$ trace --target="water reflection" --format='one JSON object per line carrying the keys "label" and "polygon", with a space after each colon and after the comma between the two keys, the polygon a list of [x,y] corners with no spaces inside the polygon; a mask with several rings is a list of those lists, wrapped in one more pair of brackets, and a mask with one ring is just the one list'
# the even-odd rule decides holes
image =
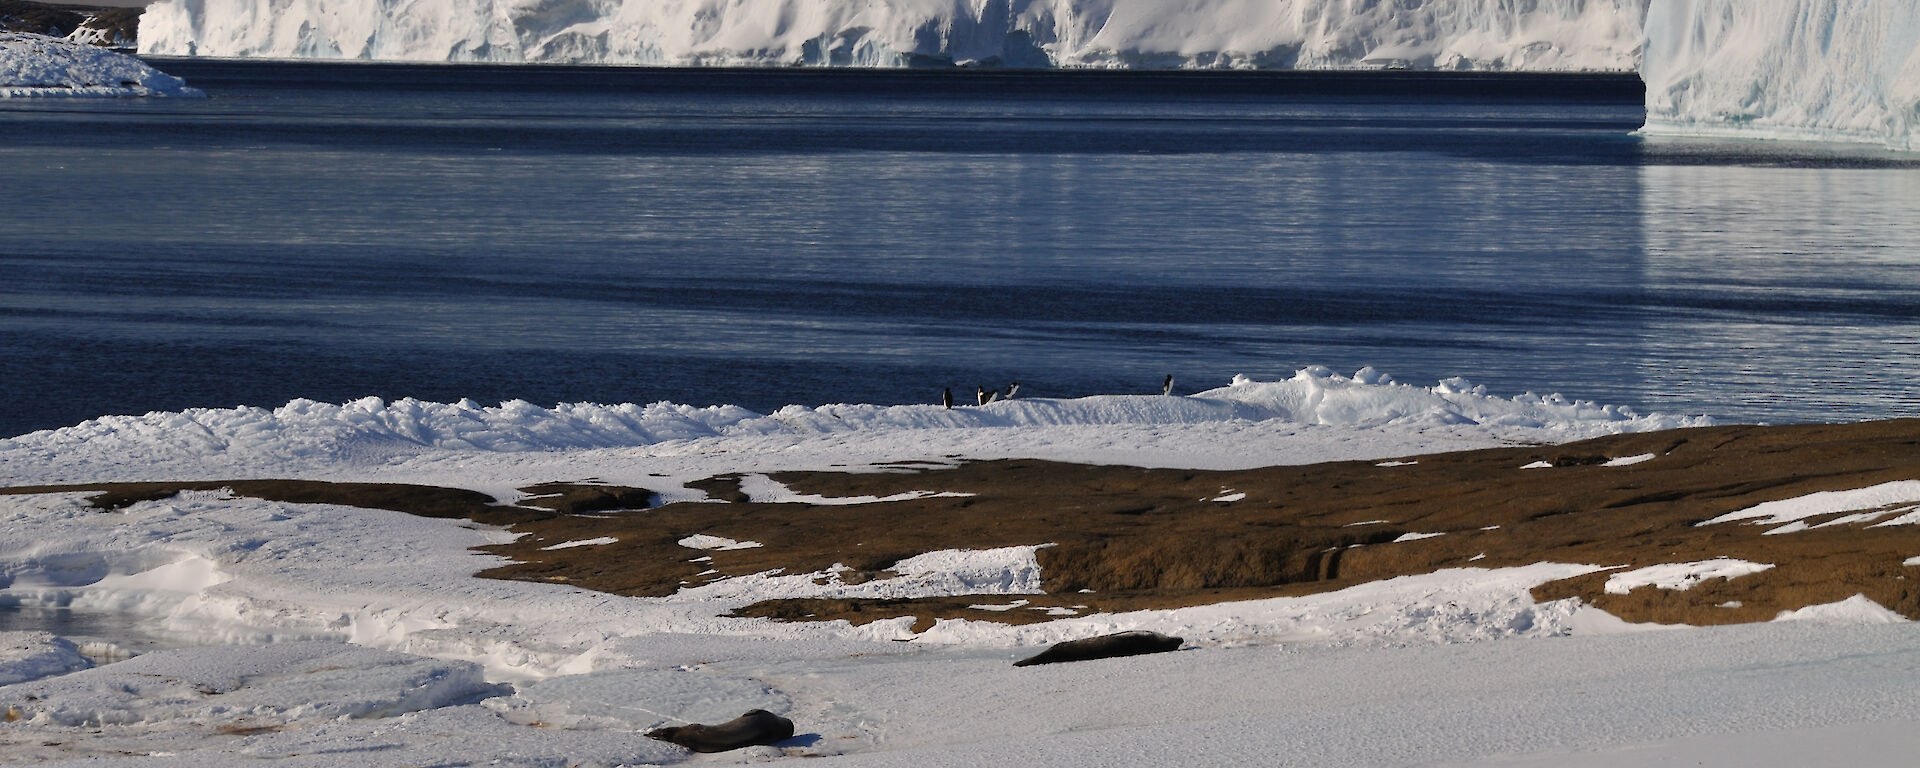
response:
{"label": "water reflection", "polygon": [[151,618],[123,612],[92,610],[76,610],[71,607],[28,603],[0,596],[0,632],[47,632],[67,639],[81,648],[82,653],[97,661],[115,660],[152,651],[193,646],[186,638],[168,634],[155,626],[158,622]]}
{"label": "water reflection", "polygon": [[[1517,78],[1492,98],[1337,91],[1363,80],[1321,83],[1309,92],[1245,90],[1263,80],[1014,75],[989,81],[843,73],[786,94],[783,75],[525,71],[208,64],[236,81],[201,105],[0,110],[0,180],[22,225],[0,229],[0,376],[14,409],[0,411],[0,435],[67,424],[106,413],[381,396],[455,400],[731,402],[766,412],[787,404],[932,402],[941,389],[1020,378],[1035,397],[1155,391],[1164,374],[1209,387],[1238,374],[1282,378],[1303,365],[1376,366],[1412,383],[1465,374],[1501,393],[1541,390],[1652,409],[1774,421],[1911,415],[1912,339],[1915,167],[1865,151],[1821,157],[1788,148],[1638,142],[1638,102],[1534,92],[1545,81]],[[568,85],[574,76],[644,83],[612,93]]]}
{"label": "water reflection", "polygon": [[1920,196],[1920,170],[1906,167],[1794,167],[1786,165],[1652,165],[1640,170],[1647,265],[1644,284],[1668,308],[1656,315],[1636,365],[1649,383],[1646,401],[1701,399],[1708,392],[1729,401],[1735,411],[1768,417],[1783,413],[1810,420],[1843,420],[1920,414],[1920,295],[1920,221],[1912,213]]}

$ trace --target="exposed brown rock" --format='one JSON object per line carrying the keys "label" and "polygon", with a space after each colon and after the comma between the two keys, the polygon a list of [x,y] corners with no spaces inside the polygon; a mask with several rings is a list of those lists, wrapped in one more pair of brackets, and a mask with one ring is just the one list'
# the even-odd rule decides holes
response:
{"label": "exposed brown rock", "polygon": [[235,495],[289,503],[337,504],[375,509],[385,509],[434,518],[463,518],[490,525],[510,525],[559,516],[646,505],[652,501],[651,491],[613,486],[551,483],[521,489],[534,496],[518,506],[503,505],[487,494],[463,489],[392,483],[356,483],[282,479],[254,479],[250,480],[133,482],[0,488],[0,494],[92,492],[88,502],[105,510],[117,510],[135,503],[169,498],[183,491],[228,489]]}
{"label": "exposed brown rock", "polygon": [[[1734,426],[1617,436],[1565,445],[1521,447],[1421,456],[1402,467],[1350,462],[1223,472],[1086,466],[1025,459],[865,472],[778,473],[773,478],[803,493],[845,498],[940,490],[973,495],[854,505],[748,503],[734,475],[694,484],[727,503],[679,503],[648,509],[649,492],[584,483],[534,486],[522,507],[501,507],[472,492],[404,486],[276,481],[100,485],[100,505],[110,506],[186,488],[215,488],[286,501],[326,501],[507,524],[530,536],[490,549],[518,561],[482,575],[569,584],[626,595],[661,596],[711,580],[760,572],[811,573],[842,565],[844,582],[886,577],[900,559],[935,550],[1053,543],[1038,553],[1047,595],[1018,596],[1029,604],[1000,612],[971,606],[1009,604],[1010,596],[980,596],[897,601],[833,600],[775,601],[749,606],[738,613],[790,620],[916,618],[922,627],[938,616],[1021,623],[1055,618],[1047,609],[1085,614],[1320,592],[1385,578],[1463,566],[1498,567],[1553,561],[1634,567],[1729,557],[1777,565],[1773,570],[1678,591],[1644,587],[1624,596],[1604,593],[1605,573],[1551,583],[1534,590],[1540,600],[1577,596],[1630,621],[1707,624],[1771,619],[1778,612],[1862,594],[1903,615],[1920,619],[1919,569],[1902,563],[1920,553],[1920,526],[1874,528],[1852,524],[1766,537],[1767,526],[1695,523],[1761,502],[1920,478],[1920,420],[1843,425]],[[754,549],[700,551],[676,543],[696,533],[764,544]],[[547,551],[556,542],[614,536],[616,544]],[[1644,454],[1657,458],[1628,466],[1605,466],[1607,460]],[[1445,535],[1394,542],[1407,533]]]}
{"label": "exposed brown rock", "polygon": [[643,489],[597,484],[555,482],[540,484],[519,489],[528,496],[518,502],[519,506],[541,508],[561,514],[579,515],[647,508],[656,502],[656,494]]}
{"label": "exposed brown rock", "polygon": [[[1077,613],[1163,607],[1331,590],[1368,581],[1461,566],[1501,567],[1551,561],[1633,566],[1732,557],[1779,565],[1774,570],[1730,581],[1716,579],[1686,592],[1644,588],[1623,596],[1603,593],[1604,575],[1544,585],[1540,599],[1579,596],[1634,621],[1713,623],[1767,619],[1781,611],[1862,593],[1905,615],[1920,617],[1904,559],[1920,553],[1920,526],[1873,529],[1858,525],[1765,537],[1766,527],[1738,524],[1694,527],[1699,521],[1765,501],[1920,477],[1920,423],[1910,420],[1849,425],[1726,427],[1610,437],[1582,443],[1421,456],[1409,467],[1356,462],[1224,472],[1086,466],[1027,460],[980,462],[917,472],[775,474],[796,491],[831,496],[886,496],[919,490],[976,494],[854,506],[787,504],[680,504],[599,521],[549,521],[522,526],[541,535],[498,549],[523,562],[488,575],[556,580],[631,594],[662,595],[710,580],[776,569],[789,573],[821,572],[836,564],[879,577],[897,560],[932,550],[1054,543],[1038,553],[1047,593],[1012,611],[985,611],[967,606],[1008,602],[1007,598],[776,601],[747,607],[740,615],[867,622],[892,616],[959,617],[1015,623],[1053,619],[1044,609],[1083,606]],[[764,543],[759,549],[696,552],[673,543],[697,532]],[[537,544],[614,535],[620,544],[541,553]],[[1606,460],[1650,453],[1658,458],[1631,466],[1605,467]],[[1445,536],[1392,543],[1407,533],[1441,533]],[[1229,490],[1247,495],[1236,502],[1214,502]],[[1520,470],[1535,461],[1554,464],[1550,469]]]}

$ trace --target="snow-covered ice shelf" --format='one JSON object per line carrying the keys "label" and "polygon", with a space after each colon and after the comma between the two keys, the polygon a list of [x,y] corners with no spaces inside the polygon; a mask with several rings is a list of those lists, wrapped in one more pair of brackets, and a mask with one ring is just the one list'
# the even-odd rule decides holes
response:
{"label": "snow-covered ice shelf", "polygon": [[141,17],[141,53],[172,55],[380,59],[384,60],[609,63],[690,66],[881,66],[993,64],[1011,66],[1186,68],[1376,68],[1630,71],[1638,61],[1644,0],[1191,0],[869,0],[609,0],[603,3],[537,0],[160,0]]}

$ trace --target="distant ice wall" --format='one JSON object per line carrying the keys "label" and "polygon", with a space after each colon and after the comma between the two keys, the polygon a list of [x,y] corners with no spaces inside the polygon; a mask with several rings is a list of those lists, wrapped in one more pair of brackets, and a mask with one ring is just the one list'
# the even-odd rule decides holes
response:
{"label": "distant ice wall", "polygon": [[1646,0],[160,0],[142,16],[139,37],[142,54],[236,57],[331,58],[431,61],[551,62],[715,66],[892,66],[971,64],[1039,66],[1178,68],[1311,68],[1404,67],[1416,69],[1632,70],[1638,62]]}
{"label": "distant ice wall", "polygon": [[1648,40],[1642,73],[1648,87],[1646,133],[1879,143],[1901,150],[1920,150],[1920,0],[1654,0],[1646,22]]}

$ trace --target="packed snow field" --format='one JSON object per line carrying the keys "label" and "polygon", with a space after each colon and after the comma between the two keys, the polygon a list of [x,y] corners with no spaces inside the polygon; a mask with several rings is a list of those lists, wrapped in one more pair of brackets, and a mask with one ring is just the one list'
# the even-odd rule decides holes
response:
{"label": "packed snow field", "polygon": [[[1806,610],[1762,626],[1646,632],[1572,600],[1536,604],[1531,586],[1607,567],[1589,562],[1443,571],[1305,597],[1069,618],[1018,627],[956,619],[916,633],[910,620],[785,624],[723,615],[766,596],[980,595],[982,604],[1010,604],[1039,588],[1034,546],[926,553],[901,564],[902,578],[849,586],[803,574],[759,574],[700,586],[666,598],[624,598],[561,585],[471,578],[501,560],[469,549],[514,537],[485,525],[340,506],[270,502],[206,490],[102,513],[76,493],[0,497],[0,619],[55,610],[106,616],[165,640],[158,649],[108,637],[0,632],[0,746],[13,761],[117,760],[177,765],[486,763],[615,765],[680,762],[688,753],[641,735],[659,725],[724,721],[755,707],[793,718],[796,738],[721,756],[722,761],[819,754],[858,764],[1162,765],[1172,763],[1355,765],[1706,759],[1707,764],[1790,765],[1841,753],[1864,765],[1896,765],[1916,744],[1920,631],[1864,599]],[[1312,367],[1283,382],[1240,381],[1196,395],[1007,400],[976,407],[826,405],[761,414],[725,407],[356,402],[112,417],[0,441],[3,484],[262,475],[466,486],[505,497],[531,481],[588,479],[647,487],[669,501],[703,497],[684,483],[711,475],[1019,456],[1213,469],[1370,458],[1706,424],[1706,418],[1647,414],[1555,396],[1496,397],[1462,380],[1412,387],[1370,369],[1349,377]],[[1142,628],[1186,638],[1179,653],[1015,670],[1009,663],[1053,641]],[[1752,572],[1757,564],[1711,560],[1617,574],[1622,584],[1673,588]],[[1758,509],[1752,516],[1788,518],[1901,495],[1905,486]],[[680,541],[689,556],[750,543],[696,534]],[[792,496],[764,476],[742,486],[764,501]]]}

